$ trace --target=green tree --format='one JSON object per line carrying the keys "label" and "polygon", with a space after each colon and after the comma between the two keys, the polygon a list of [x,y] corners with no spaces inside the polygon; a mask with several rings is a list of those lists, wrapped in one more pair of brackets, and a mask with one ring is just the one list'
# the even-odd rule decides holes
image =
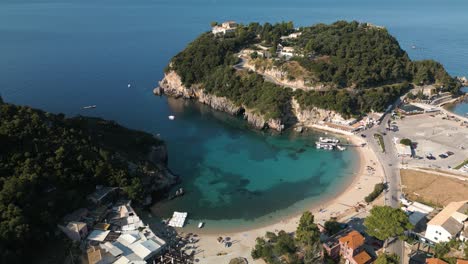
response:
{"label": "green tree", "polygon": [[324,226],[327,231],[329,235],[333,235],[337,233],[342,229],[341,227],[341,223],[337,222],[335,219],[331,219],[327,221],[326,221],[324,225]]}
{"label": "green tree", "polygon": [[214,27],[218,25],[218,22],[214,21],[213,20],[210,24],[211,27]]}
{"label": "green tree", "polygon": [[382,255],[381,253],[375,261],[374,264],[398,264],[400,263],[399,258],[400,257],[395,254],[393,254],[391,255],[383,253]]}
{"label": "green tree", "polygon": [[386,240],[389,238],[397,236],[402,236],[406,230],[409,230],[413,228],[413,226],[409,221],[408,217],[401,209],[397,208],[393,208],[389,206],[376,206],[370,210],[370,215],[364,220],[364,225],[368,234],[381,240]]}
{"label": "green tree", "polygon": [[316,263],[321,259],[322,253],[322,249],[320,243],[320,232],[317,226],[314,222],[314,215],[309,211],[307,211],[302,214],[296,232],[296,240],[303,246],[304,252],[304,263]]}
{"label": "green tree", "polygon": [[296,240],[302,244],[305,245],[312,245],[318,241],[319,241],[320,235],[320,234],[319,230],[317,226],[314,222],[314,218],[313,214],[309,211],[305,211],[302,215],[299,221],[299,223],[296,232]]}
{"label": "green tree", "polygon": [[450,248],[448,244],[449,243],[439,243],[435,245],[434,251],[435,257],[440,258],[444,258],[446,254],[450,252]]}

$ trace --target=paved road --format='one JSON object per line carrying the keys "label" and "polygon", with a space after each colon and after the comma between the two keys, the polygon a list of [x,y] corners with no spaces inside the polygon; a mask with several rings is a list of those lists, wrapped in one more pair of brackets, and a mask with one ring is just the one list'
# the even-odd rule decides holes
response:
{"label": "paved road", "polygon": [[[390,115],[386,115],[382,121],[381,124],[363,132],[366,136],[368,145],[371,147],[376,154],[379,161],[383,168],[385,174],[385,178],[388,188],[384,195],[385,195],[385,204],[397,208],[399,207],[399,198],[401,194],[401,186],[399,164],[397,154],[392,141],[394,136],[392,131],[386,131],[386,126],[387,122],[390,118]],[[398,239],[388,244],[387,251],[397,254],[403,261],[403,242]],[[383,153],[381,148],[377,141],[373,136],[376,133],[380,133],[385,131],[386,135],[383,136],[385,147],[385,152]]]}

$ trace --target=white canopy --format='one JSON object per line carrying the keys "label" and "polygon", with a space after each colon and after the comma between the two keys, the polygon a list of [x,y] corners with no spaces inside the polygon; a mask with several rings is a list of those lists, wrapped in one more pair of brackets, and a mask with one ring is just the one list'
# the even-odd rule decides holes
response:
{"label": "white canopy", "polygon": [[169,222],[168,225],[174,227],[183,227],[188,214],[187,212],[175,212],[174,211],[173,216]]}

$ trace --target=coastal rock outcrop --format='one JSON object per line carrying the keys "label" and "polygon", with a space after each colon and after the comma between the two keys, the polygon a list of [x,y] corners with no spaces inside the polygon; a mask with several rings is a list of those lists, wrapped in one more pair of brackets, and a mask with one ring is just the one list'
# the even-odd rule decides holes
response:
{"label": "coastal rock outcrop", "polygon": [[153,89],[153,94],[158,95],[156,96],[160,96],[162,93],[162,92],[160,87],[157,87]]}
{"label": "coastal rock outcrop", "polygon": [[227,98],[225,97],[221,97],[211,94],[206,93],[201,89],[195,85],[191,87],[185,87],[182,82],[180,76],[175,71],[171,71],[166,73],[163,79],[159,83],[163,93],[173,97],[181,97],[187,99],[195,99],[202,103],[210,106],[211,108],[228,113],[232,115],[241,115],[254,127],[258,129],[270,128],[281,132],[285,127],[284,122],[280,119],[267,119],[262,115],[254,112],[242,106],[236,104]]}
{"label": "coastal rock outcrop", "polygon": [[317,108],[315,107],[311,109],[305,109],[301,108],[298,102],[294,99],[293,98],[292,103],[293,112],[296,117],[298,122],[304,125],[304,126],[311,127],[321,121],[326,121],[324,120],[330,119],[336,116],[340,116],[339,114],[333,111]]}

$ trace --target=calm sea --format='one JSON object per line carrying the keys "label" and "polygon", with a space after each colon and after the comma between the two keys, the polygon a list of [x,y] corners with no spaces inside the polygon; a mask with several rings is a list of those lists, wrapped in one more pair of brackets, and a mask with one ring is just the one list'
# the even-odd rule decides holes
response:
{"label": "calm sea", "polygon": [[[172,57],[203,31],[209,30],[209,22],[232,19],[240,22],[293,20],[298,26],[322,22],[329,23],[339,19],[365,21],[387,27],[414,59],[432,58],[442,62],[452,75],[468,75],[468,14],[468,2],[464,0],[439,1],[431,0],[402,0],[386,1],[364,0],[294,0],[288,1],[266,0],[255,1],[249,0],[226,1],[216,0],[79,0],[57,1],[1,0],[0,8],[0,92],[6,101],[73,115],[81,114],[113,119],[127,126],[160,135],[168,142],[171,169],[182,176],[187,195],[173,202],[161,204],[158,211],[161,216],[169,216],[173,210],[188,211],[194,219],[208,219],[215,225],[220,223],[235,226],[245,222],[256,223],[303,210],[309,202],[333,195],[351,178],[355,162],[352,151],[340,152],[319,152],[310,146],[319,134],[297,135],[288,133],[278,136],[247,130],[244,122],[193,103],[153,96],[151,92],[161,78],[164,67]],[[97,104],[97,109],[84,111],[81,106]],[[177,117],[174,121],[169,121],[167,116],[173,114]]]}

